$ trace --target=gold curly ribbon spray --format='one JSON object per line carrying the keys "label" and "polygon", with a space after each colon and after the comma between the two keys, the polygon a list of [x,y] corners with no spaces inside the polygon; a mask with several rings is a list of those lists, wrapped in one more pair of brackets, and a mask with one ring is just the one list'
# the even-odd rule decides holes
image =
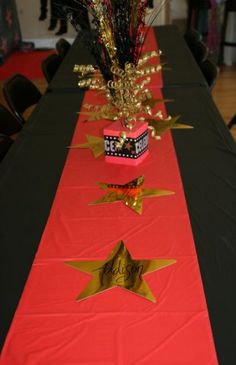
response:
{"label": "gold curly ribbon spray", "polygon": [[[133,63],[126,63],[124,69],[119,68],[114,60],[111,70],[113,76],[113,80],[111,80],[106,84],[99,70],[95,67],[91,65],[75,65],[74,72],[79,73],[79,86],[104,92],[109,103],[104,106],[95,105],[95,106],[86,105],[87,112],[83,113],[88,116],[88,120],[97,120],[102,119],[117,120],[119,119],[123,121],[123,126],[131,131],[137,120],[144,120],[144,117],[139,116],[139,114],[146,114],[150,116],[152,115],[151,108],[147,100],[153,100],[152,93],[145,87],[151,80],[150,75],[151,75],[160,71],[162,67],[161,65],[154,66],[152,65],[147,65],[147,62],[154,57],[159,57],[160,53],[154,51],[148,52],[141,56],[136,67]],[[113,54],[113,59],[115,59],[115,54]]]}
{"label": "gold curly ribbon spray", "polygon": [[[139,60],[137,66],[131,63],[126,63],[124,69],[119,68],[114,60],[111,70],[114,78],[106,84],[99,69],[91,65],[75,65],[74,70],[80,77],[78,85],[92,90],[96,90],[105,93],[108,103],[104,105],[92,105],[86,104],[84,106],[87,111],[79,113],[86,115],[88,121],[106,119],[115,121],[120,119],[123,128],[131,131],[137,121],[144,121],[148,122],[150,133],[153,138],[161,140],[161,136],[167,129],[174,128],[188,129],[193,127],[183,124],[175,123],[180,118],[168,116],[165,120],[160,110],[154,114],[152,109],[156,106],[158,102],[164,102],[164,100],[155,100],[151,92],[147,87],[151,80],[150,76],[162,70],[162,65],[148,65],[149,60],[160,57],[161,52],[151,51],[143,54]],[[119,140],[116,144],[117,149],[121,148],[125,141],[124,135],[126,131],[121,132]],[[115,61],[115,53],[113,53],[113,58]]]}

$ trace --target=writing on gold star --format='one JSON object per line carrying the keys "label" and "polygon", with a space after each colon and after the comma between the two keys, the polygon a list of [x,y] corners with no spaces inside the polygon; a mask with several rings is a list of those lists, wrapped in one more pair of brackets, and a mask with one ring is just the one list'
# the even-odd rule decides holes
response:
{"label": "writing on gold star", "polygon": [[119,241],[112,252],[105,260],[93,261],[68,261],[66,264],[78,270],[91,274],[93,277],[77,298],[78,301],[85,299],[112,288],[116,287],[120,287],[136,294],[144,298],[153,302],[157,301],[148,285],[142,277],[147,274],[166,267],[176,263],[176,259],[150,259],[152,260],[144,259],[134,260],[131,256],[123,241]]}

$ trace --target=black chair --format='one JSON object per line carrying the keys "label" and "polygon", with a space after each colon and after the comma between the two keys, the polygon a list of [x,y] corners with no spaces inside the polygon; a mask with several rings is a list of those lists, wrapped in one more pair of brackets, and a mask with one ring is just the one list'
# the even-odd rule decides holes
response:
{"label": "black chair", "polygon": [[22,129],[22,125],[14,115],[6,108],[1,104],[0,105],[0,133],[9,136],[13,135],[17,133]]}
{"label": "black chair", "polygon": [[208,53],[207,47],[200,41],[193,41],[189,47],[190,50],[195,60],[198,64],[200,64],[207,59]]}
{"label": "black chair", "polygon": [[53,55],[49,55],[46,59],[43,60],[41,65],[43,73],[48,83],[51,81],[59,67],[62,61],[62,60],[61,56],[56,54],[51,54]]}
{"label": "black chair", "polygon": [[218,75],[218,69],[217,67],[211,60],[207,59],[206,60],[202,62],[199,66],[203,74],[210,89],[211,91],[214,86]]}
{"label": "black chair", "polygon": [[235,124],[236,126],[236,113],[228,124],[228,128],[231,129]]}
{"label": "black chair", "polygon": [[64,58],[68,52],[71,47],[71,45],[66,39],[62,38],[58,40],[56,44],[56,49],[58,53],[61,57],[62,58]]}
{"label": "black chair", "polygon": [[11,146],[13,142],[13,140],[8,136],[6,136],[2,134],[0,134],[0,162],[1,162],[7,153]]}
{"label": "black chair", "polygon": [[23,114],[27,108],[36,104],[37,104],[42,95],[35,85],[26,77],[20,74],[16,74],[6,81],[3,86],[3,93],[8,104],[13,113],[23,125],[25,121]]}
{"label": "black chair", "polygon": [[193,29],[189,29],[189,30],[185,32],[184,37],[184,38],[186,42],[189,47],[190,48],[193,43],[202,41],[202,37],[200,33],[200,32],[196,31],[198,30]]}

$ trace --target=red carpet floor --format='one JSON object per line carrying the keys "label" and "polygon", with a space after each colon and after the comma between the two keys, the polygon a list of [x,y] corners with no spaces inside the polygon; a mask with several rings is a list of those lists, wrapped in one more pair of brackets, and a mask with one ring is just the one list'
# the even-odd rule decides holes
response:
{"label": "red carpet floor", "polygon": [[56,52],[52,50],[46,51],[40,51],[20,52],[16,52],[8,57],[3,65],[0,65],[0,80],[2,81],[8,78],[12,75],[16,73],[22,74],[30,79],[40,79],[44,77],[41,68],[41,64],[42,60],[46,58],[50,54]]}

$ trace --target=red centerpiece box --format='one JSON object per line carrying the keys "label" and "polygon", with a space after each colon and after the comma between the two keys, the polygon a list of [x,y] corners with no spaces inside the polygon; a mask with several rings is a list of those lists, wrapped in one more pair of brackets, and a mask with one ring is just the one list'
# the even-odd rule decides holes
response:
{"label": "red centerpiece box", "polygon": [[[105,158],[106,162],[114,163],[118,164],[131,165],[135,166],[141,163],[148,154],[148,124],[144,122],[136,122],[134,126],[131,131],[126,128],[122,126],[120,121],[118,121],[113,123],[108,127],[104,129],[104,140]],[[119,142],[122,132],[126,132],[126,138],[121,148],[117,148],[116,144]]]}

